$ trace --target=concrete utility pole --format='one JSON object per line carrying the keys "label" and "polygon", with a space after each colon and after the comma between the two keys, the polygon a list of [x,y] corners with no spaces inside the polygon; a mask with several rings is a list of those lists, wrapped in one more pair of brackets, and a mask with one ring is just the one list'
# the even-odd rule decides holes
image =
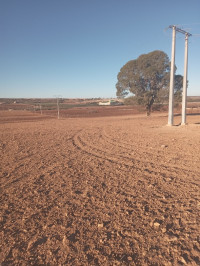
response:
{"label": "concrete utility pole", "polygon": [[182,103],[182,123],[180,124],[185,125],[186,123],[186,114],[187,98],[187,79],[188,63],[188,33],[185,33],[185,52],[184,67],[184,71],[183,86]]}
{"label": "concrete utility pole", "polygon": [[59,98],[63,97],[60,95],[54,95],[55,99],[56,97],[57,109],[57,118],[60,119],[60,112],[59,99]]}
{"label": "concrete utility pole", "polygon": [[40,112],[42,116],[42,107],[40,103]]}
{"label": "concrete utility pole", "polygon": [[59,98],[57,98],[57,110],[58,120],[60,118],[59,105]]}
{"label": "concrete utility pole", "polygon": [[168,125],[171,126],[173,125],[173,115],[174,97],[174,85],[175,67],[175,54],[176,36],[176,26],[169,26],[173,29],[172,34],[172,47],[171,60],[171,64],[170,81],[169,99],[169,103],[168,120]]}

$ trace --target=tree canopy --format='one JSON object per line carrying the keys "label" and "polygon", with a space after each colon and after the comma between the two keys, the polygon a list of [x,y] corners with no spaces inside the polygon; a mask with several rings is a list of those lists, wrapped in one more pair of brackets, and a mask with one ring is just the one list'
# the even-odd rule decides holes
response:
{"label": "tree canopy", "polygon": [[[169,90],[170,72],[170,62],[167,54],[162,51],[157,50],[146,54],[140,55],[137,59],[131,60],[124,65],[120,70],[117,77],[118,81],[116,85],[117,93],[116,93],[118,97],[124,97],[131,93],[135,95],[135,98],[139,104],[145,105],[148,114],[150,114],[152,106],[159,94],[162,95],[161,91],[165,92]],[[175,75],[175,90],[180,91],[182,87],[182,81],[183,77],[180,75]]]}

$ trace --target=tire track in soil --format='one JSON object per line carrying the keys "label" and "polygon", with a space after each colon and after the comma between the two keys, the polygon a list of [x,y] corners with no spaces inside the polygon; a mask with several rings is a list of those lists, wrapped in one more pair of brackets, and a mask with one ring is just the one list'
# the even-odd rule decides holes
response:
{"label": "tire track in soil", "polygon": [[[127,160],[132,161],[132,158],[128,156],[114,156],[113,152],[109,152],[113,149],[112,148],[108,149],[108,145],[105,145],[106,149],[99,148],[99,143],[97,140],[98,148],[94,145],[88,143],[88,141],[82,138],[82,134],[77,134],[74,139],[74,143],[78,148],[90,155],[100,158],[104,160],[108,160],[111,162],[119,162],[119,160],[123,159]],[[153,173],[153,175],[161,175],[162,179],[165,176],[164,182],[160,180],[158,181],[159,186],[157,190],[154,194],[155,198],[159,198],[158,193],[163,195],[167,193],[164,193],[167,181],[169,187],[169,181],[174,180],[176,184],[180,190],[185,190],[185,184],[183,180],[177,177],[181,174],[186,177],[192,171],[184,169],[172,167],[169,171],[165,165],[161,164],[159,166],[165,169],[165,175],[162,170],[158,172],[149,170],[149,174],[148,177],[151,177]],[[139,166],[137,166],[137,170],[144,168],[143,164],[146,164],[146,161],[135,160]],[[169,241],[173,241],[178,238],[172,233],[170,234],[172,235],[165,238]],[[197,192],[197,188],[199,188],[199,183],[189,182],[194,185],[193,188],[194,191]],[[123,160],[123,164],[130,167],[132,164],[128,163]],[[183,197],[183,193],[177,193],[176,191],[176,196],[179,194],[179,198]],[[169,200],[171,194],[169,190],[168,191],[168,195],[167,199]],[[106,141],[107,144],[116,145],[112,142]],[[148,163],[148,165],[155,168],[153,163]],[[91,136],[87,138],[95,140],[94,139],[91,134]],[[161,225],[158,222],[153,223],[159,226]],[[197,174],[197,172],[193,170],[193,174]],[[181,200],[178,200],[178,206],[181,202]],[[166,205],[165,199],[165,195],[163,201]],[[126,146],[123,145],[123,147],[126,151]],[[83,136],[87,136],[84,131]],[[176,176],[170,178],[166,176]],[[93,132],[94,136],[97,132]],[[161,219],[158,221],[162,223]],[[120,144],[117,145],[121,148]],[[146,172],[144,176],[147,176]],[[176,206],[173,203],[172,206]],[[160,214],[161,216],[162,212],[161,210]],[[171,204],[166,204],[169,206]],[[167,207],[166,210],[170,208]],[[197,197],[197,193],[195,193]],[[159,220],[154,220],[157,221]]]}
{"label": "tire track in soil", "polygon": [[[184,177],[192,174],[196,176],[200,173],[197,171],[189,170],[185,167],[180,167],[176,165],[170,165],[170,170],[168,165],[165,164],[161,161],[156,163],[152,161],[155,160],[153,155],[153,151],[149,154],[145,152],[148,156],[149,160],[145,160],[140,158],[143,158],[143,154],[137,152],[137,155],[140,159],[136,159],[132,154],[134,146],[132,145],[128,145],[126,146],[120,142],[115,143],[115,142],[108,140],[108,138],[104,138],[104,134],[105,130],[102,132],[98,129],[90,135],[88,135],[89,132],[82,131],[75,135],[73,139],[73,145],[77,147],[81,150],[85,152],[90,156],[94,156],[100,159],[107,160],[113,163],[125,165],[129,167],[133,167],[137,171],[144,171],[147,177],[151,177],[152,175],[159,176],[161,175],[164,180],[168,182],[175,179],[184,185],[184,181],[181,181],[180,175],[184,176]],[[120,149],[120,153],[118,150],[112,152],[114,146],[116,148],[117,145]],[[98,146],[91,143],[88,140],[89,139],[98,144]],[[98,134],[102,137],[99,139],[99,136],[97,141],[94,140],[97,138]],[[100,150],[100,141],[101,139],[103,143]],[[191,181],[192,186],[197,184],[193,181]],[[127,154],[127,150],[130,152],[126,156],[123,154]],[[89,137],[86,140],[85,136]],[[133,154],[136,156],[136,153]]]}
{"label": "tire track in soil", "polygon": [[[140,149],[136,148],[135,145],[134,145],[129,142],[121,141],[120,139],[120,142],[116,141],[114,143],[112,136],[113,135],[108,135],[104,129],[104,131],[102,135],[103,138],[105,135],[104,141],[110,143],[111,145],[115,145],[119,147],[120,149],[124,149],[124,152],[128,151],[133,152],[134,150],[134,155],[140,157],[140,158],[147,157],[148,157],[150,161],[158,160],[162,162],[162,165],[160,162],[159,165],[161,166],[165,168],[166,168],[166,165],[161,161],[165,160],[165,155],[164,153],[161,158],[161,155],[162,154],[155,153],[155,151],[152,146],[149,149],[149,145],[144,147]],[[187,160],[182,160],[183,164],[193,162],[198,163],[198,159],[197,161],[196,158],[197,157],[191,158],[191,153],[187,154],[182,158],[185,158],[186,156]],[[181,168],[175,164],[171,163],[170,164],[170,168],[173,168],[171,169],[175,170],[178,168],[179,170],[189,171],[187,172],[191,173],[191,170],[188,170],[187,167],[182,166]],[[172,150],[170,152],[170,158],[174,158],[177,153]],[[192,170],[194,174],[198,174],[200,172]],[[162,149],[161,147],[159,151],[163,151],[163,147]],[[143,162],[147,162],[147,160],[142,160]]]}
{"label": "tire track in soil", "polygon": [[[90,155],[96,156],[96,157],[114,162],[119,164],[119,161],[121,161],[121,159],[128,159],[131,163],[128,163],[123,161],[123,165],[130,166],[132,166],[132,162],[132,161],[136,162],[139,166],[138,167],[134,165],[134,169],[138,170],[141,169],[144,171],[146,176],[151,177],[153,173],[155,176],[161,175],[163,179],[169,183],[170,181],[175,180],[176,180],[176,184],[178,182],[183,184],[184,186],[184,180],[183,182],[179,176],[181,171],[181,175],[187,176],[188,173],[192,173],[197,175],[197,171],[185,170],[184,168],[176,167],[172,167],[172,169],[168,170],[166,165],[162,164],[159,164],[159,167],[161,167],[161,171],[160,169],[156,171],[151,169],[156,169],[155,165],[154,163],[142,160],[136,160],[129,156],[130,157],[120,155],[116,157],[117,156],[113,157],[114,153],[109,153],[108,154],[107,149],[97,149],[96,146],[92,146],[85,141],[85,142],[82,140],[80,135],[76,135],[74,140],[74,145],[76,145],[81,149],[88,153]],[[195,186],[199,186],[194,182],[190,182],[190,183]],[[90,136],[90,139],[92,139],[92,136]],[[98,144],[98,148],[99,146],[99,142],[97,142]],[[121,147],[120,143],[118,147]],[[115,146],[113,143],[110,144]],[[88,134],[84,134],[84,136],[86,135]],[[109,149],[112,150],[112,148]],[[106,147],[108,146],[107,144]]]}

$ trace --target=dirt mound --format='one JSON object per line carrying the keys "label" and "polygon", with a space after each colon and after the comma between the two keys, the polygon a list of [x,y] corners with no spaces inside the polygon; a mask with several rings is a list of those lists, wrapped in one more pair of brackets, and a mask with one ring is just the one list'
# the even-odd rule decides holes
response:
{"label": "dirt mound", "polygon": [[[28,122],[19,117],[18,121],[14,118],[9,120],[9,115],[5,112],[0,115],[1,124],[0,161],[1,161],[0,176],[1,191],[0,196],[1,211],[0,228],[0,265],[7,265],[159,265],[200,265],[200,259],[200,165],[200,115],[188,116],[189,126],[167,127],[167,115],[153,115],[147,118],[144,114],[137,115],[97,118],[85,118],[47,119],[30,115]],[[180,117],[176,116],[174,121],[177,126],[180,122]]]}

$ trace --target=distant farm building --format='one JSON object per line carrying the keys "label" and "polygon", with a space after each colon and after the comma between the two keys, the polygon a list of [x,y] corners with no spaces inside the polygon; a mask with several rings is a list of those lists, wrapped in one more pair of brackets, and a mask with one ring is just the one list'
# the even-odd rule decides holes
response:
{"label": "distant farm building", "polygon": [[104,105],[108,106],[106,105],[111,105],[111,101],[109,100],[110,101],[105,101],[99,102],[99,105],[103,106],[101,105],[105,106]]}
{"label": "distant farm building", "polygon": [[100,106],[104,106],[117,105],[121,105],[124,103],[117,101],[113,100],[110,100],[106,101],[102,101],[98,103]]}

